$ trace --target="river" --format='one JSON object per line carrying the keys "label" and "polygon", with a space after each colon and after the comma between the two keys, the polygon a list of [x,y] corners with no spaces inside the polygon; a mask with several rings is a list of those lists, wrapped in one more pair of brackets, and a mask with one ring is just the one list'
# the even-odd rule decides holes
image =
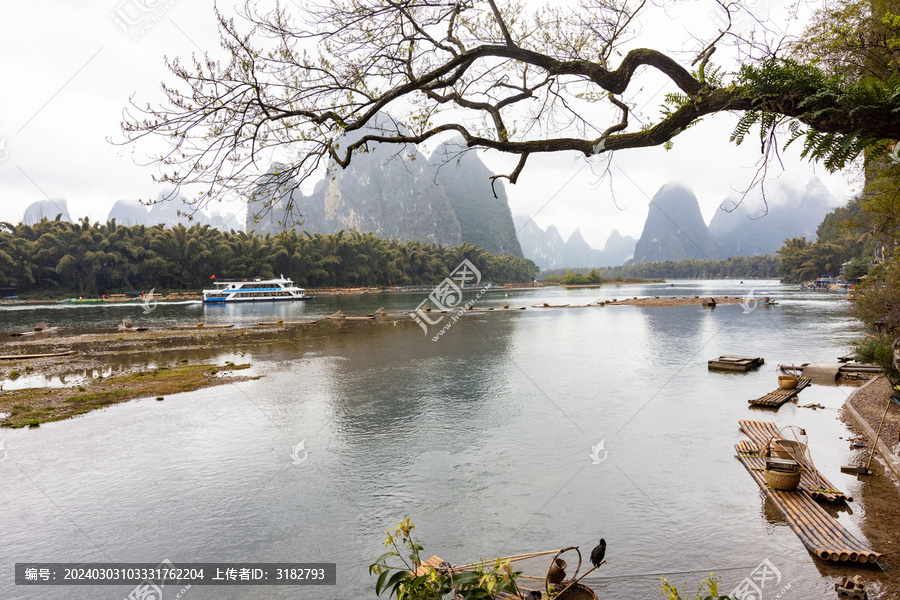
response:
{"label": "river", "polygon": [[[411,323],[322,328],[293,342],[256,349],[240,358],[264,377],[155,400],[133,401],[35,429],[0,430],[6,457],[0,464],[0,597],[7,599],[125,599],[132,586],[53,587],[14,586],[12,574],[15,562],[336,562],[337,584],[325,587],[192,587],[181,596],[188,599],[375,599],[367,565],[383,552],[384,531],[409,515],[428,556],[435,554],[453,563],[575,545],[589,553],[601,536],[608,542],[607,563],[583,580],[603,598],[634,600],[659,597],[661,573],[694,591],[711,570],[722,576],[727,593],[766,559],[780,572],[779,583],[769,582],[767,599],[789,584],[788,598],[832,598],[834,576],[860,572],[867,580],[877,575],[871,568],[834,568],[813,558],[777,514],[767,508],[756,484],[734,456],[739,419],[753,418],[806,427],[815,464],[840,488],[859,498],[862,483],[838,470],[852,456],[837,412],[852,387],[813,386],[801,394],[799,404],[820,403],[827,408],[815,411],[789,403],[776,412],[749,409],[746,401],[777,388],[776,364],[835,360],[863,332],[840,293],[807,292],[773,281],[696,281],[572,290],[551,288],[520,292],[489,291],[476,305],[590,302],[599,298],[657,295],[776,295],[779,305],[652,307],[614,306],[466,314],[436,342]],[[427,293],[317,298],[305,303],[206,307],[198,303],[159,304],[146,315],[139,306],[18,305],[0,308],[0,332],[26,328],[41,320],[68,330],[101,331],[128,316],[137,324],[158,327],[177,322],[248,323],[274,316],[292,320],[320,317],[339,310],[358,316],[383,305],[388,311],[411,311]],[[767,364],[747,375],[708,372],[706,361],[721,354],[762,355]],[[835,515],[864,541],[865,515],[858,502]],[[166,589],[166,600],[180,590]]]}

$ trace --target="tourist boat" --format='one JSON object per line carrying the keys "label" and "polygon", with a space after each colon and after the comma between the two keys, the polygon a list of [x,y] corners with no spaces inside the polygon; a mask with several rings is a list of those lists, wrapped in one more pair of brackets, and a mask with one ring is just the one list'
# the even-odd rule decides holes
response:
{"label": "tourist boat", "polygon": [[310,298],[303,288],[296,287],[292,280],[281,277],[272,279],[258,279],[234,281],[215,281],[215,289],[205,289],[202,294],[204,303],[248,302],[305,300]]}

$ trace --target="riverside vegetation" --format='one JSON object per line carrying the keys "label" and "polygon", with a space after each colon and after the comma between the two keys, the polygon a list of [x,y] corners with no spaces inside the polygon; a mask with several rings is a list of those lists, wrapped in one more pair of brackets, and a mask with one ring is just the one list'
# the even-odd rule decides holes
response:
{"label": "riverside vegetation", "polygon": [[55,219],[31,225],[0,223],[0,285],[21,292],[49,298],[73,294],[94,295],[153,288],[198,289],[209,284],[211,274],[221,278],[272,277],[283,274],[302,287],[416,285],[437,284],[466,258],[482,273],[482,281],[499,283],[533,281],[538,269],[532,261],[511,255],[493,255],[467,243],[452,248],[414,241],[387,240],[354,231],[326,234],[291,231],[265,236],[235,231],[223,232],[209,226],[120,226],[113,220],[104,224],[81,220],[76,224]]}

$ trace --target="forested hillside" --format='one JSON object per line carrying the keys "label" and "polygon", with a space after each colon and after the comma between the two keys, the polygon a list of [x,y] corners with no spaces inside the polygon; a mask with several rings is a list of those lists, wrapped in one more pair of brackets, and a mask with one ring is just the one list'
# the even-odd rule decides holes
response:
{"label": "forested hillside", "polygon": [[874,242],[869,228],[863,224],[867,218],[863,211],[861,199],[857,198],[844,207],[839,207],[828,214],[818,227],[816,242],[809,242],[804,237],[788,239],[778,253],[781,258],[780,274],[786,282],[800,282],[813,279],[820,275],[839,275],[844,262],[850,262],[850,270],[845,274],[850,277],[857,277],[865,274],[873,261],[874,251]]}
{"label": "forested hillside", "polygon": [[[761,255],[752,257],[739,256],[717,261],[713,260],[687,259],[679,261],[670,261],[636,264],[596,269],[604,280],[613,280],[618,277],[631,278],[657,279],[661,278],[682,279],[751,278],[775,278],[778,272],[779,257],[771,255]],[[567,269],[558,269],[540,273],[542,278],[553,280],[555,275],[559,277],[566,275]],[[572,272],[583,274],[588,273],[589,269],[573,269]]]}
{"label": "forested hillside", "polygon": [[93,295],[154,288],[197,289],[207,287],[213,274],[219,279],[284,276],[305,287],[433,284],[445,277],[466,257],[481,270],[483,282],[532,281],[538,268],[529,260],[508,255],[496,256],[468,244],[451,248],[414,241],[402,243],[352,231],[325,235],[291,232],[265,236],[233,231],[225,233],[206,225],[193,227],[119,226],[114,222],[90,224],[86,218],[76,223],[45,219],[34,225],[0,223],[0,284],[24,292]]}

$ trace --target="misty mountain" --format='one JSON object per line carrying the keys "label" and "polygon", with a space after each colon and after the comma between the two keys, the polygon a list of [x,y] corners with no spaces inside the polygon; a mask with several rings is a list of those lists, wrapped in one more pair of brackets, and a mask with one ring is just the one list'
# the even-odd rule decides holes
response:
{"label": "misty mountain", "polygon": [[73,222],[69,214],[66,199],[47,199],[37,201],[28,206],[25,210],[22,220],[23,224],[33,225],[45,218],[49,220],[55,220],[59,214],[61,221]]}
{"label": "misty mountain", "polygon": [[554,225],[550,225],[545,232],[529,217],[522,215],[516,215],[513,220],[517,230],[517,234],[525,258],[530,259],[542,269],[560,268],[562,260],[562,252],[565,242]]}
{"label": "misty mountain", "polygon": [[655,262],[693,258],[714,260],[718,258],[716,244],[703,219],[697,199],[691,190],[680,183],[670,182],[662,186],[652,198],[642,234],[635,247],[633,263]]}
{"label": "misty mountain", "polygon": [[565,242],[554,225],[549,225],[545,232],[527,216],[517,215],[514,219],[518,231],[518,235],[525,257],[530,259],[543,269],[615,266],[621,265],[633,255],[635,242],[634,238],[621,236],[617,230],[612,231],[603,250],[594,249],[585,241],[579,229],[575,230]]}
{"label": "misty mountain", "polygon": [[147,219],[148,209],[137,200],[118,200],[113,206],[109,212],[107,217],[107,221],[115,220],[118,225],[129,226],[147,224]]}
{"label": "misty mountain", "polygon": [[[137,200],[118,200],[108,212],[107,221],[115,219],[117,224],[126,226],[141,225],[149,226],[160,224],[170,227],[180,223],[189,228],[194,225],[208,225],[224,231],[242,227],[233,212],[222,216],[209,216],[201,211],[192,212],[193,220],[177,214],[179,210],[185,211],[189,208],[183,203],[185,197],[181,196],[166,200],[170,193],[160,192],[153,207],[149,209]],[[41,200],[33,203],[26,208],[22,220],[25,224],[32,225],[44,218],[52,221],[60,213],[62,221],[73,222],[67,211],[67,200]]]}
{"label": "misty mountain", "polygon": [[769,193],[769,206],[750,206],[747,201],[737,204],[740,198],[734,197],[725,200],[714,215],[709,225],[709,230],[718,245],[720,256],[724,258],[741,255],[748,256],[775,253],[782,245],[784,240],[796,237],[804,237],[811,241],[816,239],[816,227],[837,204],[837,200],[817,177],[812,177],[803,189],[779,188]]}
{"label": "misty mountain", "polygon": [[429,166],[436,174],[437,181],[444,190],[450,202],[460,226],[462,240],[494,254],[507,254],[523,257],[504,186],[500,180],[494,183],[497,195],[495,199],[490,178],[493,174],[473,150],[458,155],[459,149],[465,147],[460,136],[439,146],[429,159]]}
{"label": "misty mountain", "polygon": [[[501,183],[496,185],[499,198],[494,198],[490,185],[490,171],[473,151],[447,161],[453,142],[440,146],[429,161],[413,145],[399,146],[373,144],[367,152],[356,154],[345,170],[333,166],[329,177],[318,183],[311,195],[305,195],[290,182],[277,183],[273,173],[282,167],[275,165],[270,170],[273,176],[261,178],[248,203],[249,214],[258,216],[248,220],[247,229],[261,233],[272,233],[291,227],[315,233],[333,233],[343,229],[371,232],[379,237],[403,241],[414,240],[451,246],[467,242],[498,254],[522,255],[505,192]],[[343,139],[339,146],[344,147],[363,135],[396,128],[387,116],[379,115],[374,120],[374,124]],[[294,212],[287,215],[286,210],[289,201],[293,202]]]}
{"label": "misty mountain", "polygon": [[622,265],[633,258],[636,242],[634,238],[630,236],[622,236],[618,231],[614,229],[608,238],[604,250],[604,254],[605,266],[617,266]]}
{"label": "misty mountain", "polygon": [[173,196],[171,191],[160,192],[147,214],[144,224],[149,225],[162,224],[166,227],[170,228],[180,223],[188,228],[194,225],[208,225],[219,230],[228,231],[232,229],[241,229],[242,225],[234,213],[228,213],[223,216],[209,216],[202,211],[193,209],[186,203],[187,199],[182,195]]}

